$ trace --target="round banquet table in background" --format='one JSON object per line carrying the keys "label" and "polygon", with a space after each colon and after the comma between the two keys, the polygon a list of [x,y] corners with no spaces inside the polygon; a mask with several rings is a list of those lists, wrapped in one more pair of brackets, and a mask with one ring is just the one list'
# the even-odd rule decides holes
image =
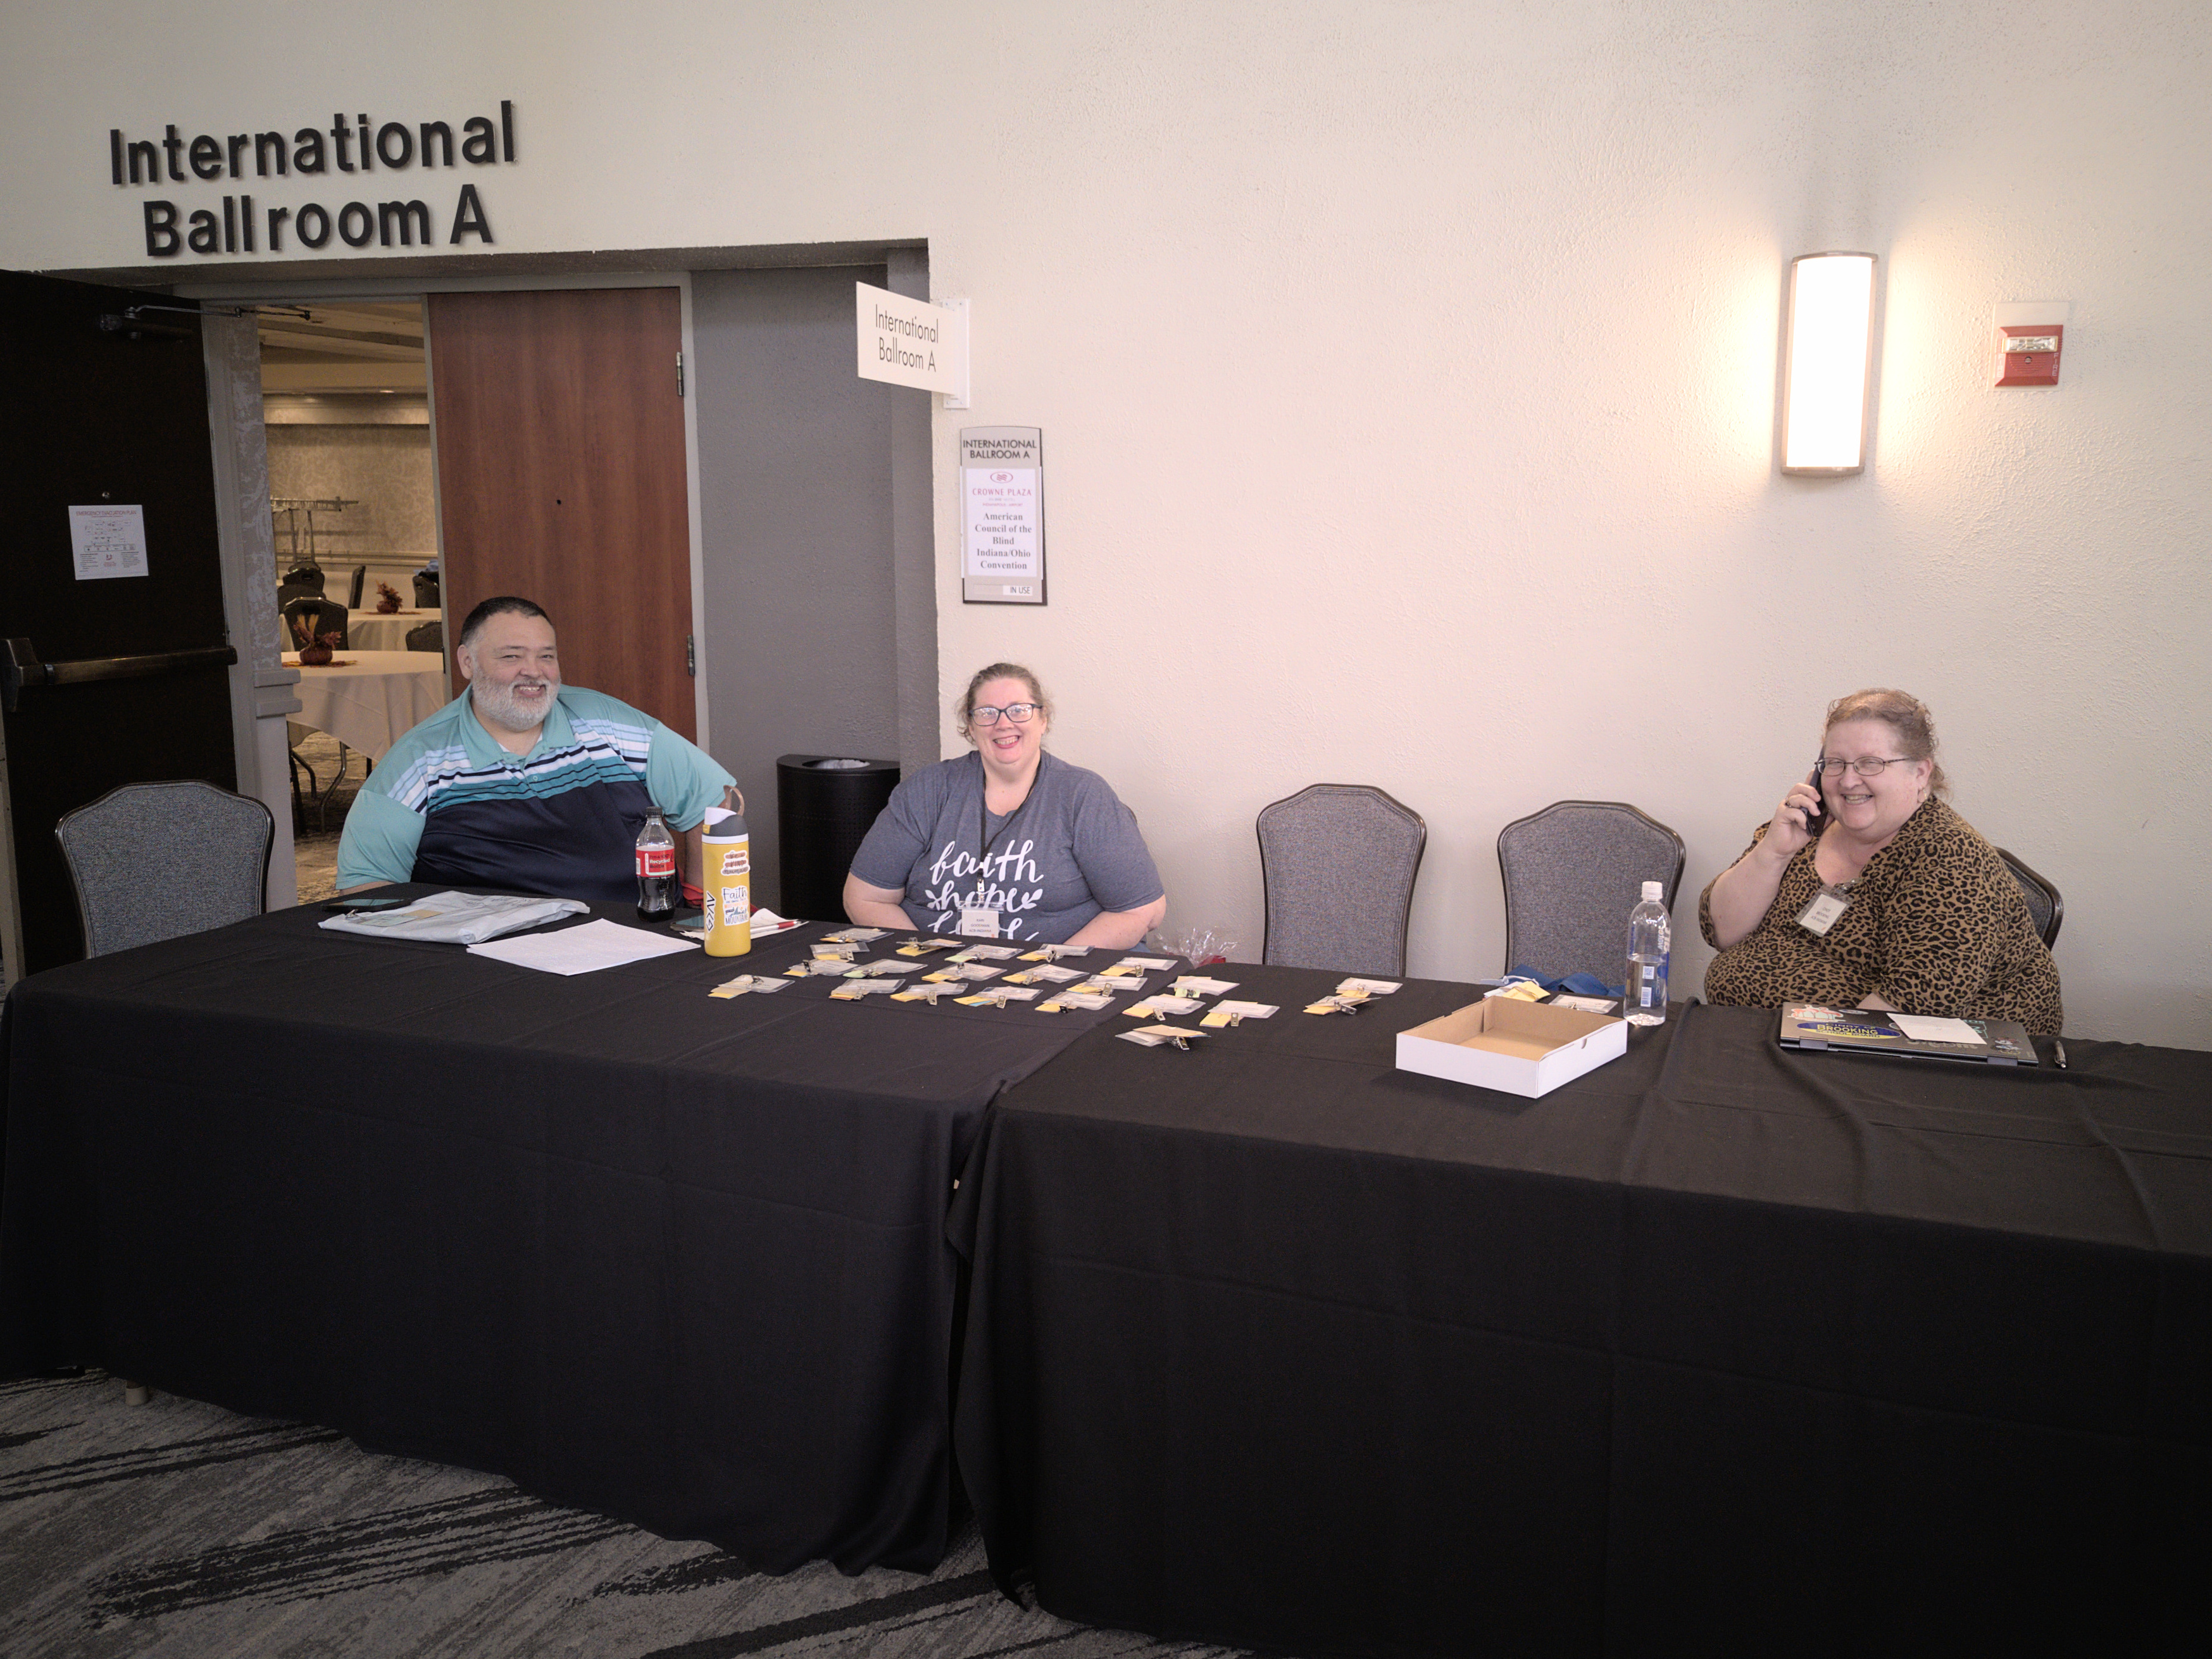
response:
{"label": "round banquet table in background", "polygon": [[291,719],[321,731],[375,759],[381,759],[398,737],[436,711],[449,697],[442,653],[349,649],[339,654],[339,664],[321,667],[300,665],[296,653],[285,653],[284,664],[299,667],[301,678],[296,690],[303,708]]}
{"label": "round banquet table in background", "polygon": [[350,610],[348,613],[348,646],[360,650],[398,652],[406,650],[405,637],[409,631],[425,623],[439,620],[440,613],[435,607],[423,610],[409,609],[386,615],[370,609]]}

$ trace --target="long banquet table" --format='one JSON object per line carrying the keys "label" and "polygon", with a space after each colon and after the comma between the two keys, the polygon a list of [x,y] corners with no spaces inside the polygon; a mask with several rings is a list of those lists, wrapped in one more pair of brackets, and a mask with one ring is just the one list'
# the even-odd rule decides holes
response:
{"label": "long banquet table", "polygon": [[334,1425],[369,1447],[501,1472],[543,1496],[720,1544],[769,1569],[816,1559],[927,1569],[943,1553],[951,1506],[950,1376],[957,1266],[943,1234],[951,1187],[993,1095],[1106,1015],[828,1001],[829,979],[728,1000],[705,993],[734,974],[787,967],[823,927],[765,939],[742,960],[692,951],[567,979],[437,946],[337,937],[311,907],[47,971],[15,986],[5,1009],[6,1195],[0,1235],[0,1373],[83,1363],[238,1410]]}
{"label": "long banquet table", "polygon": [[2176,1630],[2205,1630],[2212,1553],[2212,1054],[2069,1041],[2071,1068],[2006,1069],[1780,1050],[1769,1011],[1682,1007],[1618,1060],[1534,1102],[1394,1070],[1394,1033],[1472,1000],[1469,988],[1419,981],[1353,1018],[1298,1012],[1334,976],[1240,965],[1210,970],[1284,1012],[1177,1053],[1086,1036],[1000,1100],[956,1203],[956,1233],[975,1261],[956,1442],[997,1574],[1068,1619],[1304,1655],[2152,1652]]}

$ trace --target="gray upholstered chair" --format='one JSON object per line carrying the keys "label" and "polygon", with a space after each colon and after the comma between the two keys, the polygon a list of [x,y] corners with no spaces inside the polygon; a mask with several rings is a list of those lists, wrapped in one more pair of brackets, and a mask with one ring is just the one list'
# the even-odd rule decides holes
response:
{"label": "gray upholstered chair", "polygon": [[367,568],[365,563],[356,566],[350,576],[347,603],[349,609],[357,611],[362,607]]}
{"label": "gray upholstered chair", "polygon": [[439,574],[427,570],[416,571],[412,580],[415,605],[418,608],[434,608],[441,605],[441,580]]}
{"label": "gray upholstered chair", "polygon": [[274,822],[264,805],[202,781],[127,784],[63,817],[55,828],[74,886],[88,956],[97,956],[228,924],[262,913]]}
{"label": "gray upholstered chair", "polygon": [[1671,915],[1685,861],[1684,842],[1675,832],[1627,803],[1560,801],[1507,825],[1498,838],[1498,853],[1506,904],[1506,969],[1527,968],[1550,978],[1588,971],[1608,984],[1619,982],[1626,969],[1627,920],[1646,880],[1661,880]]}
{"label": "gray upholstered chair", "polygon": [[432,620],[407,630],[404,636],[404,647],[409,651],[443,653],[444,647],[442,620]]}
{"label": "gray upholstered chair", "polygon": [[2054,946],[2064,918],[2063,897],[2051,883],[2006,849],[1996,849],[2022,891],[2033,923],[2047,949]]}
{"label": "gray upholstered chair", "polygon": [[1371,975],[1403,975],[1410,902],[1425,844],[1425,824],[1419,816],[1379,788],[1318,783],[1261,810],[1257,820],[1266,902],[1263,963]]}

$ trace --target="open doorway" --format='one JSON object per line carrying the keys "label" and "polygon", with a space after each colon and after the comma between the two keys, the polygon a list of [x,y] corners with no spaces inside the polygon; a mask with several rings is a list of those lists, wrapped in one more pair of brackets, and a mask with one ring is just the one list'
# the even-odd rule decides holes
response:
{"label": "open doorway", "polygon": [[298,899],[307,903],[334,892],[337,841],[358,787],[392,740],[445,699],[444,622],[422,302],[410,300],[346,301],[262,307],[258,331],[276,580],[289,664],[303,646],[328,643],[332,659],[302,666],[301,710],[287,722],[295,805],[295,851]]}

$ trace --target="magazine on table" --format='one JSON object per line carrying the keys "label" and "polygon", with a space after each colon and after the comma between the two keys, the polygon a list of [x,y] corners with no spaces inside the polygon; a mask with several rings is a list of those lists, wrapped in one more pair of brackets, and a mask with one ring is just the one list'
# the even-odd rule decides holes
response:
{"label": "magazine on table", "polygon": [[477,895],[448,891],[411,901],[399,908],[348,912],[329,916],[319,925],[325,929],[374,938],[473,945],[566,917],[586,914],[588,907],[581,901],[532,896]]}

